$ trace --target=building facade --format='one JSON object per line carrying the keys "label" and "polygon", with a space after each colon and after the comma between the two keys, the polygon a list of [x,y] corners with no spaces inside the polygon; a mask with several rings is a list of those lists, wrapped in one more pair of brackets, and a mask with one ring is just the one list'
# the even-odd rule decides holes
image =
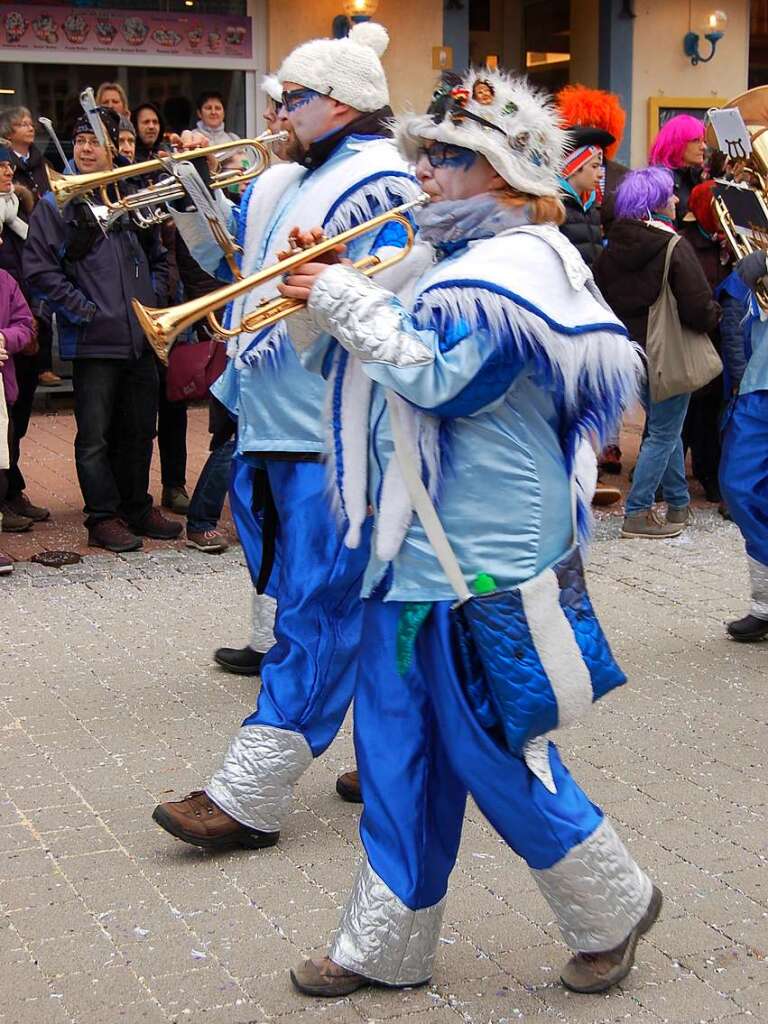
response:
{"label": "building facade", "polygon": [[[390,78],[393,108],[424,108],[441,66],[461,69],[470,61],[523,70],[551,91],[570,81],[617,91],[630,115],[621,159],[640,165],[660,120],[679,110],[704,111],[749,87],[768,81],[768,0],[716,0],[729,21],[712,59],[694,65],[683,51],[683,38],[689,30],[700,32],[703,58],[710,52],[703,35],[712,6],[698,0],[454,0],[379,0],[374,16],[390,30],[391,44],[383,60]],[[0,103],[21,103],[53,119],[65,135],[81,89],[108,79],[123,84],[133,105],[149,99],[164,111],[169,127],[177,130],[194,122],[194,99],[202,89],[217,88],[226,98],[228,128],[248,137],[258,133],[263,100],[257,87],[260,75],[279,66],[283,54],[305,39],[331,34],[333,20],[347,5],[341,0],[132,0],[74,0],[70,3],[0,3]]]}

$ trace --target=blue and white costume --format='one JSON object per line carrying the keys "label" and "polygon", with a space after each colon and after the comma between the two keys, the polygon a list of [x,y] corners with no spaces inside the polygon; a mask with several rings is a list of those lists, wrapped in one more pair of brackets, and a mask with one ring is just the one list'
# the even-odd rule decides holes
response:
{"label": "blue and white costume", "polygon": [[750,342],[747,365],[729,415],[724,435],[720,474],[721,489],[731,516],[741,531],[745,542],[751,588],[750,614],[759,619],[768,620],[768,320],[764,319],[752,296]]}
{"label": "blue and white costume", "polygon": [[[232,509],[255,584],[262,562],[262,528],[253,510],[254,480],[265,475],[277,518],[275,562],[266,590],[276,598],[275,643],[261,664],[261,687],[256,709],[232,741],[224,763],[204,789],[215,803],[240,823],[263,832],[277,832],[289,807],[293,785],[313,759],[323,752],[338,732],[352,698],[362,613],[359,595],[367,557],[365,521],[359,524],[364,541],[356,551],[345,546],[327,499],[323,418],[324,382],[303,368],[288,341],[285,321],[256,334],[242,333],[231,347],[229,365],[214,391],[238,420],[237,443],[230,494]],[[262,175],[245,195],[237,222],[229,209],[231,230],[243,248],[242,271],[245,276],[276,261],[277,253],[287,248],[291,228],[321,225],[330,236],[417,196],[419,188],[393,143],[381,137],[348,135],[319,167],[312,170],[296,165],[276,166]],[[190,214],[175,217],[196,260],[213,273],[221,255]],[[234,303],[227,316],[234,325],[263,298],[275,295],[274,279]],[[369,234],[350,246],[349,256],[355,260],[369,252],[374,240]]]}
{"label": "blue and white costume", "polygon": [[[653,887],[602,814],[573,781],[553,745],[544,748],[544,771],[510,754],[497,732],[481,724],[453,645],[448,616],[454,594],[404,493],[391,443],[385,393],[393,391],[410,427],[410,442],[466,579],[489,573],[501,589],[529,580],[559,560],[575,544],[572,487],[574,453],[582,435],[609,430],[635,391],[639,361],[622,325],[604,305],[581,258],[553,225],[529,226],[523,210],[505,210],[492,198],[440,203],[417,215],[422,237],[451,240],[427,255],[437,260],[399,299],[348,267],[333,267],[313,286],[307,315],[341,346],[291,333],[307,364],[330,369],[329,391],[348,400],[332,404],[339,505],[355,502],[354,493],[364,486],[375,511],[374,552],[366,574],[362,649],[355,699],[356,750],[365,805],[360,830],[367,855],[328,954],[334,962],[370,979],[399,987],[430,978],[450,874],[457,854],[468,792],[495,828],[529,865],[570,946],[579,951],[604,951],[620,944],[647,912]],[[553,623],[530,640],[544,662],[547,644],[556,663],[558,639],[554,611],[541,605],[538,620]],[[362,409],[368,425],[367,471],[357,451]],[[404,638],[417,633],[411,666],[399,672]],[[410,259],[429,265],[422,243]],[[563,660],[558,670],[567,675],[574,667]]]}

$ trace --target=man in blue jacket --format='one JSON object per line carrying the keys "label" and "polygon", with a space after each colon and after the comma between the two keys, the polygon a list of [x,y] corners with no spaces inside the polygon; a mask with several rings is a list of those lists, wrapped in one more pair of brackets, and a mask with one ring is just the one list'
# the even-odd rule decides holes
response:
{"label": "man in blue jacket", "polygon": [[[142,546],[142,536],[170,540],[181,534],[181,524],[164,518],[148,494],[150,464],[157,417],[158,380],[155,359],[130,305],[133,297],[152,306],[167,304],[167,254],[160,242],[158,228],[139,229],[127,214],[105,227],[106,210],[96,195],[71,201],[60,213],[50,192],[33,211],[24,256],[24,275],[30,292],[58,316],[61,357],[72,359],[76,422],[75,461],[84,501],[89,544],[117,552],[134,550]],[[114,157],[99,141],[85,115],[74,128],[74,161],[68,170],[87,174],[110,169]],[[117,154],[120,117],[108,108],[98,108],[108,139]]]}

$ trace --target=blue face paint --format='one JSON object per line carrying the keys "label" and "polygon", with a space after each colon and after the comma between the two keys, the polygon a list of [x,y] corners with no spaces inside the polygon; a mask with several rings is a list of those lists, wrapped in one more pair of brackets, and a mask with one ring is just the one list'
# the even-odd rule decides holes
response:
{"label": "blue face paint", "polygon": [[282,95],[282,105],[288,113],[294,112],[321,95],[317,91],[307,88],[300,88],[288,92],[284,91]]}
{"label": "blue face paint", "polygon": [[426,156],[432,168],[447,167],[467,172],[474,164],[477,158],[477,153],[469,149],[462,147],[441,142],[435,142],[430,146],[421,148],[419,152]]}

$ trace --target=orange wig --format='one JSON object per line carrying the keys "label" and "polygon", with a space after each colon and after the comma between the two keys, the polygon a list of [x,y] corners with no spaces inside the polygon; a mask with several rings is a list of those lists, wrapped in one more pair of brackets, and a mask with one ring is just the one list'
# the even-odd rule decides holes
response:
{"label": "orange wig", "polygon": [[599,128],[612,134],[616,141],[606,149],[606,158],[613,159],[621,143],[626,120],[626,112],[622,109],[618,96],[603,90],[591,89],[578,84],[564,87],[556,96],[556,103],[563,122],[563,127],[572,127],[578,125]]}

